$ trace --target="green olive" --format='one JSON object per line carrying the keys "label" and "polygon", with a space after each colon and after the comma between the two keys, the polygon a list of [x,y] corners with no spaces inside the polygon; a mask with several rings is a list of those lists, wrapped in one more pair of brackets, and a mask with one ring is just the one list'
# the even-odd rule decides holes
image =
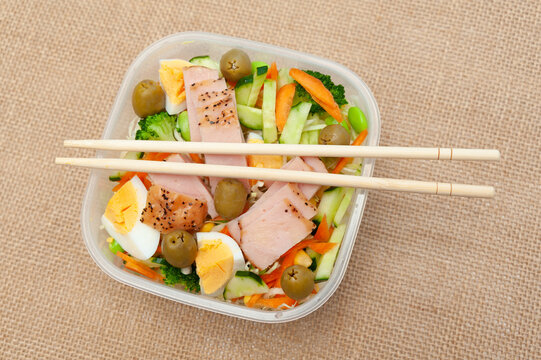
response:
{"label": "green olive", "polygon": [[150,80],[143,80],[136,85],[132,94],[132,105],[135,113],[140,117],[146,117],[160,112],[164,110],[165,102],[165,96],[163,90],[157,82]]}
{"label": "green olive", "polygon": [[173,266],[180,268],[190,266],[195,260],[197,253],[197,245],[195,239],[189,232],[182,230],[175,230],[175,231],[162,235],[162,240],[161,245],[162,249],[162,253],[167,262]]}
{"label": "green olive", "polygon": [[283,273],[280,282],[282,289],[287,296],[298,301],[302,300],[308,296],[313,291],[315,283],[314,278],[315,278],[314,273],[305,266],[298,265],[294,265],[287,268]]}
{"label": "green olive", "polygon": [[220,62],[220,68],[222,73],[226,80],[232,82],[236,82],[243,77],[247,76],[251,74],[251,62],[249,56],[243,51],[239,49],[231,49],[222,56]]}
{"label": "green olive", "polygon": [[217,211],[224,219],[229,220],[234,218],[240,215],[244,209],[247,197],[247,192],[243,184],[237,180],[233,179],[223,179],[217,184],[214,195],[214,204]]}
{"label": "green olive", "polygon": [[324,145],[350,145],[350,135],[346,129],[342,126],[338,124],[329,125],[322,129],[319,136],[319,144]]}

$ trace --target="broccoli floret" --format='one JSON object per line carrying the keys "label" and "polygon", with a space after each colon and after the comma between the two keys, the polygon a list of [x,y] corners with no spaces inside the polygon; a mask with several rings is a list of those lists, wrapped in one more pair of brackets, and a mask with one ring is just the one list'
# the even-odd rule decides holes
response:
{"label": "broccoli floret", "polygon": [[136,131],[135,140],[155,140],[176,141],[173,134],[176,124],[176,116],[171,116],[166,112],[162,112],[157,114],[149,116],[139,121],[140,130]]}
{"label": "broccoli floret", "polygon": [[163,258],[156,258],[151,261],[158,263],[162,265],[160,269],[164,277],[165,277],[164,282],[166,285],[173,286],[177,284],[183,285],[187,291],[194,292],[200,292],[199,277],[195,270],[195,266],[192,267],[192,272],[187,275],[183,274],[180,268],[175,267],[171,265]]}
{"label": "broccoli floret", "polygon": [[[339,107],[348,103],[345,97],[345,91],[343,85],[337,85],[333,83],[330,76],[321,73],[316,71],[303,70],[308,74],[320,80],[326,88],[330,91]],[[311,102],[312,104],[310,111],[311,114],[320,113],[324,113],[325,111],[320,105],[316,103],[307,91],[301,86],[297,83],[294,103],[297,103],[301,101]]]}

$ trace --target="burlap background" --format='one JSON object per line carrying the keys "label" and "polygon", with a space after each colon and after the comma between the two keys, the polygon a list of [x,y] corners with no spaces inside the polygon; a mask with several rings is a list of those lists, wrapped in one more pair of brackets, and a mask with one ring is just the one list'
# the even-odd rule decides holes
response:
{"label": "burlap background", "polygon": [[[1,269],[0,358],[110,358],[315,359],[468,358],[527,359],[540,358],[541,329],[540,127],[541,99],[541,6],[539,1],[487,1],[395,2],[361,1],[336,2],[268,1],[253,4],[215,1],[154,3],[150,1],[55,1],[1,0],[0,5],[1,152],[0,231]],[[491,201],[371,192],[347,275],[336,294],[318,311],[300,321],[278,325],[257,324],[194,309],[120,285],[101,272],[88,255],[80,236],[80,206],[88,171],[52,165],[55,154],[90,154],[61,149],[62,138],[99,138],[120,82],[129,64],[144,47],[169,33],[198,30],[243,37],[312,53],[341,62],[360,74],[375,93],[383,118],[382,145],[452,146],[500,148],[504,158],[499,164],[378,161],[375,176],[496,184],[499,196]]]}

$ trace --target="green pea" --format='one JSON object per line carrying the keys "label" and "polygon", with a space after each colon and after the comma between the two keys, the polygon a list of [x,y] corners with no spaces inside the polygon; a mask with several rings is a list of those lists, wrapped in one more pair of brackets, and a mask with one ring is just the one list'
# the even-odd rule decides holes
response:
{"label": "green pea", "polygon": [[[337,120],[330,116],[325,119],[325,124],[327,125],[338,124],[338,122]],[[349,132],[347,133],[351,133],[351,131],[348,125],[348,121],[345,119],[343,119],[343,120],[340,124]]]}
{"label": "green pea", "polygon": [[177,120],[177,129],[180,133],[182,138],[186,141],[190,141],[190,133],[188,117],[188,113],[187,111],[183,111],[178,115]]}
{"label": "green pea", "polygon": [[115,254],[120,251],[121,252],[125,251],[123,249],[118,242],[114,239],[109,243],[109,250],[114,254]]}
{"label": "green pea", "polygon": [[351,107],[348,111],[348,118],[351,125],[355,131],[355,132],[359,133],[366,129],[367,129],[368,126],[366,117],[360,108],[356,107]]}

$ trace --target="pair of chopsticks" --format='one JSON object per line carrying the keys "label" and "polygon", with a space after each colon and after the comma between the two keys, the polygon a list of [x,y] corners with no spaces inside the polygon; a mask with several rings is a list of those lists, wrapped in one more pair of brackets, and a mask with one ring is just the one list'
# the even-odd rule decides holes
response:
{"label": "pair of chopsticks", "polygon": [[[334,174],[302,171],[189,163],[97,158],[56,158],[54,163],[84,167],[123,171],[135,171],[139,172],[251,179],[361,188],[373,190],[384,190],[441,195],[492,198],[495,193],[494,187],[488,186],[419,181]],[[125,151],[177,153],[251,155],[275,155],[376,158],[438,160],[470,160],[495,161],[500,159],[499,150],[480,149],[426,148],[402,147],[319,145],[270,144],[224,143],[125,140],[65,140],[64,147]]]}

